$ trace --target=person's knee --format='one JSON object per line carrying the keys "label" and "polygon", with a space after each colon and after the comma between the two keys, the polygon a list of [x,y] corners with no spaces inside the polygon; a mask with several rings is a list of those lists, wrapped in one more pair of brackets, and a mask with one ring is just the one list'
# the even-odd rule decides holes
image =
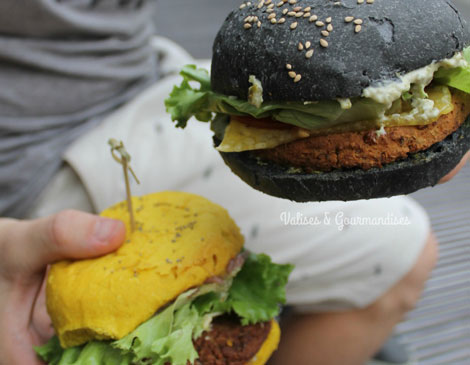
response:
{"label": "person's knee", "polygon": [[398,316],[402,316],[406,313],[414,309],[422,294],[425,284],[437,262],[438,254],[438,244],[436,238],[431,231],[424,248],[421,253],[412,269],[393,287],[383,296],[370,307],[374,312],[380,315],[389,314],[394,314]]}

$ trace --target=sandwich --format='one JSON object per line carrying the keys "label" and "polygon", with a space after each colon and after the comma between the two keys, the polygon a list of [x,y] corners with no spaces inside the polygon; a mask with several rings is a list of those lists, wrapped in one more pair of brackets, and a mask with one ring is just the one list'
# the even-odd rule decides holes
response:
{"label": "sandwich", "polygon": [[[261,254],[257,255],[243,250],[243,238],[238,227],[223,208],[197,195],[178,192],[161,192],[133,199],[136,227],[133,232],[128,229],[125,243],[114,253],[95,259],[59,262],[51,266],[46,289],[47,306],[56,334],[46,345],[35,349],[40,358],[51,365],[145,365],[207,365],[216,364],[239,365],[264,365],[279,343],[281,330],[275,319],[285,301],[285,288],[292,266],[273,264],[268,256]],[[124,201],[103,211],[101,216],[128,221],[127,205]]]}
{"label": "sandwich", "polygon": [[211,73],[189,65],[182,70],[183,82],[173,90],[166,102],[167,111],[182,129],[191,117],[211,124],[217,149],[233,172],[254,188],[271,195],[301,202],[311,201],[367,199],[405,194],[433,185],[454,168],[470,148],[470,121],[466,120],[470,112],[470,36],[466,23],[450,0],[257,0],[243,3],[226,18],[214,42]]}

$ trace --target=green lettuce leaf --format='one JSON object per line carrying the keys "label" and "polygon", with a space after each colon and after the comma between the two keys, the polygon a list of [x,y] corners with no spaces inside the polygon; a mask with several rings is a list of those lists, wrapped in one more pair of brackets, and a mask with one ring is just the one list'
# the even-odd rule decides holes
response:
{"label": "green lettuce leaf", "polygon": [[261,255],[250,254],[247,258],[241,270],[234,279],[229,291],[227,299],[220,298],[220,294],[216,293],[210,293],[197,299],[194,304],[200,312],[206,313],[211,312],[219,312],[226,313],[235,312],[241,319],[243,325],[269,321],[280,313],[280,304],[284,304],[286,300],[285,293],[285,288],[290,274],[294,267],[291,265],[281,265],[272,263],[268,255]]}
{"label": "green lettuce leaf", "polygon": [[[434,81],[440,84],[455,88],[466,93],[470,93],[470,64],[466,67],[450,68],[451,69],[442,67],[435,73],[434,77]],[[466,61],[470,63],[470,47],[468,47],[463,50],[463,54]]]}
{"label": "green lettuce leaf", "polygon": [[289,275],[293,268],[291,265],[281,265],[273,264],[268,256],[250,254],[240,271],[236,271],[221,284],[208,284],[181,294],[173,303],[151,318],[125,337],[117,341],[92,341],[85,345],[63,350],[56,336],[43,346],[35,348],[36,352],[43,360],[52,365],[142,365],[150,363],[157,365],[168,363],[175,365],[186,365],[188,360],[192,363],[198,356],[192,341],[210,328],[210,324],[215,316],[234,312],[240,316],[242,324],[254,323],[268,321],[279,314],[279,305],[285,302],[285,287]]}
{"label": "green lettuce leaf", "polygon": [[278,315],[280,311],[280,304],[284,304],[286,300],[285,293],[285,288],[288,278],[294,267],[291,265],[285,265],[273,264],[268,255],[257,255],[251,254],[246,261],[240,273],[236,276],[230,289],[227,301],[233,309],[242,320],[242,324],[244,325],[268,321]]}
{"label": "green lettuce leaf", "polygon": [[[165,106],[173,121],[177,122],[176,126],[183,128],[187,125],[187,121],[194,116],[198,121],[207,122],[212,120],[214,113],[244,116],[250,116],[256,118],[270,118],[285,123],[312,130],[334,126],[342,123],[367,119],[373,119],[385,110],[385,106],[369,99],[359,98],[354,101],[351,109],[342,109],[339,101],[325,101],[312,103],[292,102],[285,102],[281,103],[271,102],[264,103],[258,108],[247,101],[213,92],[210,87],[210,78],[207,70],[197,68],[193,64],[184,67],[180,74],[184,77],[182,82],[179,86],[175,86],[173,90],[165,101]],[[192,81],[200,84],[200,88],[192,87]]]}
{"label": "green lettuce leaf", "polygon": [[[263,103],[259,108],[244,100],[216,93],[211,90],[210,77],[207,70],[197,68],[193,64],[184,67],[181,73],[183,80],[179,86],[175,86],[169,97],[165,101],[166,107],[177,127],[184,128],[191,117],[195,117],[198,121],[209,122],[218,114],[223,114],[241,116],[250,116],[256,118],[270,118],[285,123],[310,130],[316,130],[333,127],[346,123],[352,123],[363,120],[374,120],[386,111],[385,106],[370,99],[364,98],[353,98],[351,109],[342,109],[339,101],[325,101],[309,103],[289,102],[278,103],[274,102]],[[460,90],[466,93],[470,93],[470,65],[466,67],[452,68],[441,67],[434,75],[434,82]],[[403,100],[407,101],[414,97],[427,98],[423,85],[419,86],[414,85],[411,91],[403,94]],[[470,46],[463,50],[464,58],[470,63]],[[194,84],[199,83],[199,88]]]}
{"label": "green lettuce leaf", "polygon": [[125,354],[118,350],[112,347],[110,342],[100,341],[94,341],[82,346],[65,349],[65,350],[61,348],[58,338],[55,335],[48,343],[43,346],[35,348],[37,355],[51,365],[132,365],[132,358],[131,354]]}

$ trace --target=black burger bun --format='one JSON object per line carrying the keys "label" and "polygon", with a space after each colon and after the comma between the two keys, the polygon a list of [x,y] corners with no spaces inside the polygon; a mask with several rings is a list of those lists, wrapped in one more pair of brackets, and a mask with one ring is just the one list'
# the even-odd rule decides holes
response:
{"label": "black burger bun", "polygon": [[[267,6],[257,9],[258,0],[252,0],[252,5],[233,11],[225,21],[214,42],[211,77],[212,89],[216,92],[247,100],[250,75],[254,75],[262,82],[264,101],[315,101],[357,97],[361,95],[363,89],[377,82],[395,78],[397,73],[406,73],[428,65],[435,61],[451,57],[470,43],[470,35],[465,23],[450,0],[376,0],[371,4],[358,4],[358,0],[298,0],[293,6],[287,2],[278,8],[279,0],[272,0],[272,12],[266,12]],[[308,61],[304,52],[298,51],[297,44],[311,41],[314,54]],[[301,82],[293,83],[286,71],[286,64],[291,64],[295,72],[303,77]],[[291,9],[302,6],[303,16],[299,17],[281,14],[284,9]],[[258,16],[260,28],[256,20],[250,29],[243,28],[244,20],[249,16]],[[333,29],[327,37],[322,37],[321,30],[325,30],[327,25],[325,20],[330,17]],[[361,31],[356,33],[356,23],[345,21],[346,16],[362,20]],[[274,12],[276,21],[284,17],[286,23],[274,24],[266,18]],[[316,25],[313,15],[326,24],[322,27]],[[321,37],[328,41],[328,48],[320,45]],[[297,23],[296,29],[291,29],[292,23]],[[310,11],[303,11],[307,7],[311,7]],[[304,17],[306,13],[310,13],[310,17]]]}
{"label": "black burger bun", "polygon": [[[261,82],[264,102],[311,102],[361,97],[365,88],[379,85],[384,82],[399,81],[398,76],[414,71],[439,61],[452,57],[470,44],[470,34],[466,24],[450,0],[257,0],[245,3],[228,16],[214,42],[211,77],[211,85],[214,92],[247,100],[251,74]],[[371,199],[406,194],[434,185],[455,167],[470,148],[470,121],[467,108],[457,127],[422,149],[408,152],[396,159],[371,168],[336,167],[330,171],[300,168],[294,164],[283,164],[261,157],[255,151],[220,153],[231,170],[252,187],[270,195],[300,202],[314,201]]]}
{"label": "black burger bun", "polygon": [[[230,153],[220,153],[224,160],[231,170],[250,186],[269,195],[299,202],[338,200],[346,201],[387,197],[411,193],[423,188],[435,185],[457,165],[470,148],[470,117],[464,124],[455,132],[442,141],[435,144],[427,150],[410,155],[407,159],[386,165],[381,168],[373,168],[368,170],[356,169],[347,170],[343,169],[328,172],[300,173],[286,167],[263,161],[254,156],[252,152]],[[216,145],[221,142],[214,137]]]}

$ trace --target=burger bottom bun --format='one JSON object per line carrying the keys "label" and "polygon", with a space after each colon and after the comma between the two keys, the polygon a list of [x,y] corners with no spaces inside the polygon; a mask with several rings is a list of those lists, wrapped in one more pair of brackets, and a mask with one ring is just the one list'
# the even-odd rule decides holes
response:
{"label": "burger bottom bun", "polygon": [[[231,170],[250,186],[269,195],[298,202],[340,200],[347,201],[388,197],[399,195],[408,194],[423,188],[435,185],[456,166],[470,148],[470,118],[467,118],[460,128],[443,140],[433,145],[426,150],[412,154],[406,159],[388,164],[380,168],[372,168],[368,170],[357,169],[340,169],[328,172],[320,172],[308,173],[290,172],[288,167],[277,165],[270,162],[266,162],[254,156],[249,152],[229,153],[220,152],[222,157]],[[221,142],[214,138],[216,146]]]}
{"label": "burger bottom bun", "polygon": [[271,329],[268,335],[262,346],[258,352],[254,357],[247,365],[265,365],[271,356],[277,349],[280,341],[281,333],[280,326],[276,320],[271,320]]}

